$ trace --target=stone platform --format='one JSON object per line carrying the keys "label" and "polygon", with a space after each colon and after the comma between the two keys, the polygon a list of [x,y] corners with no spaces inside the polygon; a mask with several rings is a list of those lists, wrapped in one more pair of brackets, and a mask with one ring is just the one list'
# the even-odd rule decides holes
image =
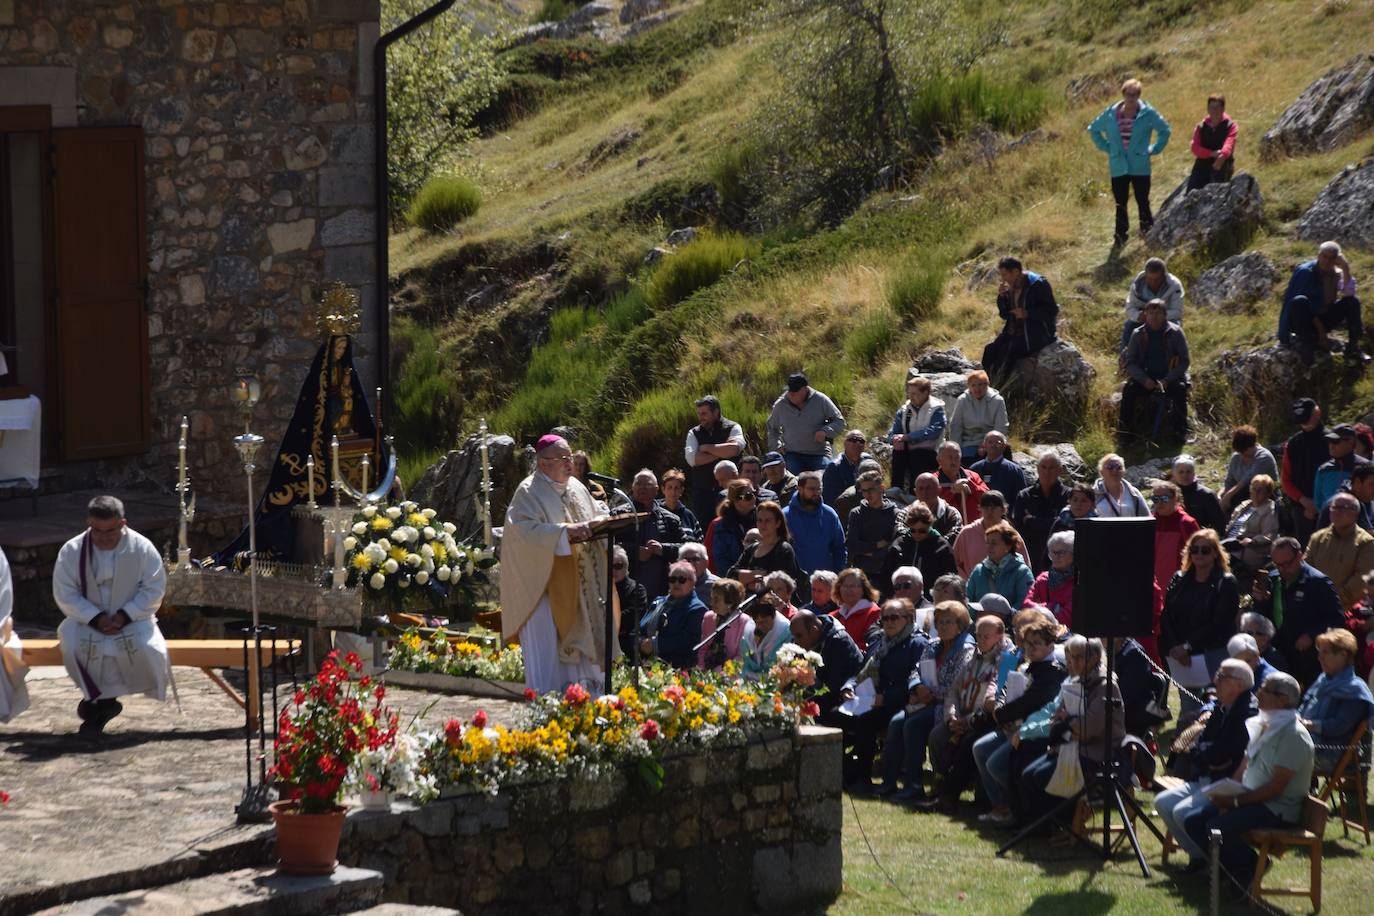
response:
{"label": "stone platform", "polygon": [[[61,668],[39,668],[29,672],[30,710],[0,729],[0,786],[12,799],[0,813],[4,852],[0,857],[0,916],[28,912],[83,898],[122,894],[216,872],[267,864],[271,846],[271,825],[236,826],[234,808],[242,792],[245,775],[242,711],[200,673],[192,669],[175,669],[181,709],[170,698],[165,705],[142,697],[125,698],[125,713],[111,723],[104,739],[96,745],[78,737],[75,708],[80,695]],[[405,722],[434,702],[425,720],[438,723],[451,716],[468,717],[482,707],[498,720],[510,721],[518,704],[392,689],[387,697]]]}

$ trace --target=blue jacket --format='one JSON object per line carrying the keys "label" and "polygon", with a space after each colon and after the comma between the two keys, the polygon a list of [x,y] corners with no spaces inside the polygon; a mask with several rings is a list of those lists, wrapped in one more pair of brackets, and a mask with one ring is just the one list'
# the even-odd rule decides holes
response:
{"label": "blue jacket", "polygon": [[723,576],[735,565],[743,551],[743,541],[749,529],[756,525],[756,513],[751,511],[747,516],[740,516],[733,509],[729,509],[717,522],[711,544],[711,565],[715,574]]}
{"label": "blue jacket", "polygon": [[1313,501],[1319,510],[1324,509],[1330,501],[1340,490],[1342,484],[1351,479],[1354,468],[1358,465],[1368,463],[1368,459],[1353,453],[1342,458],[1332,458],[1319,466],[1313,485]]}
{"label": "blue jacket", "polygon": [[[1171,128],[1163,116],[1147,102],[1141,101],[1132,129],[1129,147],[1124,146],[1116,117],[1121,102],[1113,103],[1091,122],[1087,129],[1095,146],[1109,156],[1110,177],[1151,174],[1151,158],[1165,150],[1171,135]],[[1151,135],[1158,135],[1158,140],[1152,144]]]}
{"label": "blue jacket", "polygon": [[[1277,631],[1270,645],[1285,656],[1291,658],[1296,656],[1295,642],[1299,636],[1306,635],[1313,639],[1330,628],[1344,628],[1345,616],[1335,587],[1330,578],[1304,561],[1293,583],[1284,584],[1277,569],[1268,572],[1271,593],[1277,598],[1281,588],[1284,611],[1282,623],[1277,625]],[[1252,609],[1274,620],[1274,601],[1256,601]]]}
{"label": "blue jacket", "polygon": [[823,503],[814,511],[808,511],[801,507],[799,493],[792,500],[784,511],[798,565],[808,575],[818,570],[829,570],[837,572],[847,567],[847,551],[845,534],[836,511]]}
{"label": "blue jacket", "polygon": [[[1370,719],[1374,712],[1374,696],[1365,682],[1357,677],[1353,667],[1347,667],[1333,677],[1323,673],[1308,689],[1298,710],[1299,716],[1312,722],[1308,730],[1320,744],[1343,746],[1348,743],[1359,722]],[[1337,751],[1333,756],[1338,758],[1341,754]]]}
{"label": "blue jacket", "polygon": [[1011,552],[998,564],[994,564],[989,557],[977,565],[971,573],[967,585],[967,596],[969,601],[979,601],[984,594],[995,593],[1005,598],[1013,609],[1020,609],[1034,581],[1034,574],[1017,553]]}
{"label": "blue jacket", "polygon": [[[857,464],[851,464],[842,451],[824,468],[822,475],[822,498],[825,505],[831,506],[840,495],[848,488],[855,485],[857,473]],[[860,461],[872,457],[865,452],[861,457]]]}
{"label": "blue jacket", "polygon": [[693,592],[688,599],[667,599],[663,606],[663,614],[655,640],[656,653],[659,658],[679,669],[694,668],[697,662],[697,653],[692,649],[702,638],[702,622],[708,607]]}
{"label": "blue jacket", "polygon": [[[903,640],[890,648],[878,664],[874,687],[883,698],[883,708],[887,710],[899,710],[906,704],[909,691],[909,683],[911,676],[928,645],[928,638],[923,632],[914,631]],[[871,641],[863,660],[866,666],[879,648],[886,642],[886,634]]]}
{"label": "blue jacket", "polygon": [[1292,304],[1297,297],[1306,297],[1310,308],[1320,309],[1324,302],[1322,284],[1317,268],[1317,259],[1312,259],[1298,265],[1293,272],[1285,292],[1278,325],[1278,339],[1284,343],[1288,343],[1292,332]]}
{"label": "blue jacket", "polygon": [[1022,490],[1027,486],[1026,475],[1019,465],[1013,462],[1009,454],[995,462],[986,458],[973,463],[971,469],[978,473],[990,487],[1002,493],[1007,503],[1007,518],[1011,517],[1013,509]]}

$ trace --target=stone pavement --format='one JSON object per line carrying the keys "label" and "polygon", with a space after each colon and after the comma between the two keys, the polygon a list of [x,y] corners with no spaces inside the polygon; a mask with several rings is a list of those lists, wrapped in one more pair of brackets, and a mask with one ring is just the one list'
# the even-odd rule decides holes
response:
{"label": "stone pavement", "polygon": [[[112,722],[99,745],[78,738],[75,708],[80,696],[61,668],[36,668],[27,679],[33,706],[13,722],[0,726],[0,788],[12,796],[9,806],[0,810],[0,913],[25,912],[66,899],[121,892],[199,874],[260,863],[270,844],[270,826],[236,826],[234,808],[242,792],[245,775],[242,711],[201,673],[192,668],[174,668],[182,709],[170,698],[165,705],[142,697],[124,698],[124,713]],[[457,696],[441,696],[393,688],[387,699],[401,714],[403,725],[432,704],[424,719],[437,724],[450,717],[468,717],[481,707],[499,721],[511,721],[519,704]],[[282,698],[290,696],[287,680]]]}

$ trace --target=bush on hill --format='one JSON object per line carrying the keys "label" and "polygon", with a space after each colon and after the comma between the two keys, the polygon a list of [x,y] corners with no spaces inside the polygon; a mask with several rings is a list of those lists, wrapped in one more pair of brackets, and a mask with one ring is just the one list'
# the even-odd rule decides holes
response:
{"label": "bush on hill", "polygon": [[442,177],[429,180],[416,196],[407,215],[409,222],[432,234],[447,231],[477,212],[481,202],[480,192],[470,180],[460,177]]}
{"label": "bush on hill", "polygon": [[704,233],[695,240],[662,261],[646,285],[645,297],[649,305],[657,310],[685,299],[697,290],[712,284],[742,261],[757,253],[760,246],[736,233]]}

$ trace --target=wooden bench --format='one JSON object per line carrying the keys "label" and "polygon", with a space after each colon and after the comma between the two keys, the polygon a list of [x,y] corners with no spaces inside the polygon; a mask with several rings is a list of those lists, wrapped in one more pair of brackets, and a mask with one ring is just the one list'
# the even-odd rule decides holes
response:
{"label": "wooden bench", "polygon": [[[1164,792],[1178,788],[1186,784],[1182,778],[1161,774],[1155,776],[1152,789],[1156,796]],[[1166,830],[1164,843],[1162,845],[1161,863],[1168,865],[1169,854],[1180,849],[1171,831]]]}
{"label": "wooden bench", "polygon": [[[273,664],[273,645],[270,641],[262,643],[261,654],[246,650],[241,639],[175,639],[166,641],[171,665],[198,668],[242,709],[246,710],[253,722],[257,722],[260,691],[249,688],[245,699],[213,669],[242,667],[246,658],[248,662],[248,685],[259,684],[261,666]],[[30,667],[63,665],[59,642],[55,639],[23,639],[23,662]],[[275,657],[280,658],[300,652],[300,640],[277,640]]]}
{"label": "wooden bench", "polygon": [[[1309,794],[1304,801],[1299,825],[1295,827],[1254,830],[1247,834],[1247,840],[1256,846],[1259,858],[1249,892],[1254,899],[1260,900],[1265,896],[1307,896],[1311,899],[1314,912],[1321,912],[1321,882],[1323,839],[1328,814],[1327,803]],[[1290,847],[1307,846],[1310,860],[1309,888],[1264,888],[1262,882],[1271,858],[1280,858]]]}

